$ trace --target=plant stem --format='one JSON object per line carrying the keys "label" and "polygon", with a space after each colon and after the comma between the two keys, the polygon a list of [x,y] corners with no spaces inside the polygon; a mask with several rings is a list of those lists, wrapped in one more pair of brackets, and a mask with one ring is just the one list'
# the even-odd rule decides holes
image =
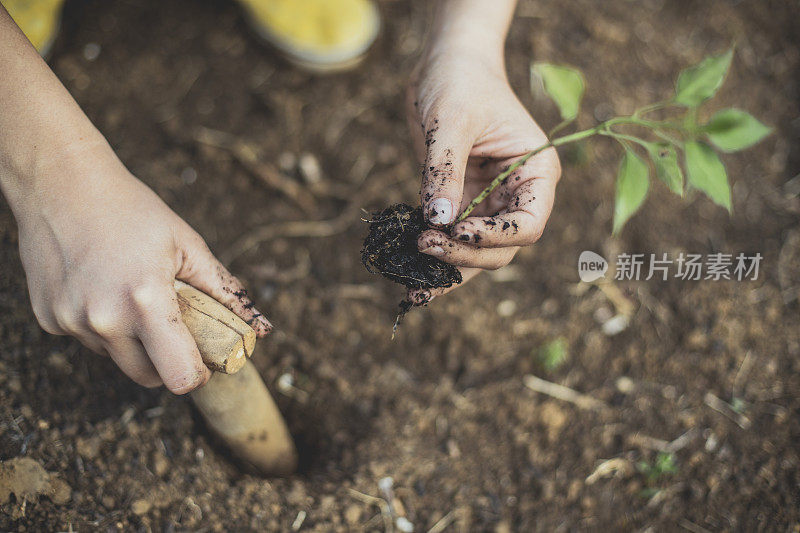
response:
{"label": "plant stem", "polygon": [[675,105],[673,100],[665,100],[653,104],[642,107],[635,111],[632,116],[637,118],[645,114],[670,106]]}
{"label": "plant stem", "polygon": [[462,221],[506,179],[510,175],[516,170],[525,164],[529,159],[547,149],[590,137],[598,133],[606,127],[607,121],[593,128],[581,131],[557,138],[527,153],[492,180],[492,182],[472,200],[456,220],[456,222]]}
{"label": "plant stem", "polygon": [[533,156],[549,148],[554,146],[553,142],[549,142],[526,154],[516,162],[512,164],[503,172],[493,179],[491,183],[474,198],[470,202],[465,209],[456,220],[457,223],[463,220],[485,199],[514,171],[523,165]]}
{"label": "plant stem", "polygon": [[[676,140],[660,131],[663,128],[681,131],[684,130],[680,125],[669,121],[653,121],[640,118],[641,114],[672,105],[671,100],[638,109],[633,115],[613,118],[599,124],[592,128],[580,131],[554,139],[543,145],[525,154],[501,173],[471,201],[455,221],[456,223],[462,221],[501,184],[516,170],[522,166],[531,158],[545,150],[594,136],[599,134],[616,138],[622,140],[632,141],[644,145],[642,139],[611,131],[611,127],[617,125],[633,125],[648,128],[661,137],[677,145]],[[556,127],[555,131],[567,124],[563,122]]]}
{"label": "plant stem", "polygon": [[640,145],[647,149],[649,143],[648,142],[633,136],[615,132],[609,131],[602,131],[598,134],[611,137],[619,140],[623,140],[632,142]]}

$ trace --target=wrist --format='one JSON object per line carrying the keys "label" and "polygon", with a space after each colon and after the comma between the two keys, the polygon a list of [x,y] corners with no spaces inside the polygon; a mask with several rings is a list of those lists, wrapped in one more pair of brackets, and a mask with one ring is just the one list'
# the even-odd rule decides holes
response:
{"label": "wrist", "polygon": [[499,35],[491,33],[469,21],[448,23],[432,37],[424,48],[421,58],[423,62],[429,62],[441,59],[457,61],[479,61],[484,67],[496,72],[505,72],[505,61],[504,46],[505,34]]}
{"label": "wrist", "polygon": [[431,34],[422,53],[422,63],[438,62],[442,59],[458,63],[465,61],[479,62],[482,67],[492,72],[505,74],[505,59],[504,55],[505,41],[515,6],[517,0],[498,0],[488,3],[483,0],[439,0]]}
{"label": "wrist", "polygon": [[103,137],[95,130],[96,135],[84,136],[77,136],[77,140],[62,143],[56,142],[47,143],[40,139],[41,144],[20,158],[6,157],[10,164],[5,165],[0,180],[3,192],[19,224],[30,218],[46,214],[54,209],[61,210],[70,206],[75,198],[92,189],[121,164]]}

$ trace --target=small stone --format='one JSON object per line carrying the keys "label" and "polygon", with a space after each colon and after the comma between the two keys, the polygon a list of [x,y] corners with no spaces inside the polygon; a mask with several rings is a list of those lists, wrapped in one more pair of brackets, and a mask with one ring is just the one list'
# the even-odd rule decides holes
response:
{"label": "small stone", "polygon": [[396,519],[395,524],[398,530],[404,533],[413,533],[414,529],[414,525],[406,518],[401,516]]}
{"label": "small stone", "polygon": [[101,444],[101,441],[97,436],[87,438],[79,437],[76,442],[76,447],[77,451],[83,458],[91,460],[96,458],[98,456]]}
{"label": "small stone", "polygon": [[156,453],[153,460],[153,467],[154,471],[158,476],[162,476],[168,472],[169,466],[169,462],[165,456],[161,453]]}
{"label": "small stone", "polygon": [[626,376],[621,376],[616,380],[615,385],[618,391],[624,394],[628,394],[632,392],[635,388],[635,384],[632,379]]}
{"label": "small stone", "polygon": [[495,533],[511,533],[512,531],[511,527],[508,522],[505,521],[499,522],[495,528]]}
{"label": "small stone", "polygon": [[509,317],[513,316],[517,309],[517,304],[512,300],[508,299],[500,302],[497,306],[497,312],[499,316],[504,317]]}
{"label": "small stone", "polygon": [[322,179],[322,171],[318,160],[312,153],[305,153],[300,156],[299,163],[299,167],[302,175],[306,182],[310,184],[318,184]]}
{"label": "small stone", "polygon": [[142,499],[138,499],[133,501],[131,505],[131,509],[133,513],[140,516],[148,513],[151,508],[151,504],[146,500]]}
{"label": "small stone", "polygon": [[195,183],[197,179],[198,175],[196,170],[192,167],[185,167],[181,172],[180,177],[183,182],[188,185]]}
{"label": "small stone", "polygon": [[92,42],[86,44],[83,49],[83,57],[88,61],[95,61],[99,56],[101,52],[101,46],[96,43]]}
{"label": "small stone", "polygon": [[392,491],[394,481],[392,477],[384,477],[379,480],[378,485],[380,490],[385,493]]}
{"label": "small stone", "polygon": [[627,316],[619,314],[615,316],[604,323],[603,322],[602,329],[603,333],[607,336],[613,336],[619,334],[627,328],[629,324],[629,320]]}

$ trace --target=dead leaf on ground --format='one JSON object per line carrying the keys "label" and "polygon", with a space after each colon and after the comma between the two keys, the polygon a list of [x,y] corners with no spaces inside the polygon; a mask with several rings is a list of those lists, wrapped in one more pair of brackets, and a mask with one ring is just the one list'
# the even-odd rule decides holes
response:
{"label": "dead leaf on ground", "polygon": [[68,484],[61,479],[56,474],[47,472],[43,466],[35,460],[27,457],[17,457],[9,460],[0,462],[0,503],[7,503],[11,494],[15,495],[18,501],[36,501],[40,495],[48,496],[55,504],[63,504],[71,499],[71,489]]}

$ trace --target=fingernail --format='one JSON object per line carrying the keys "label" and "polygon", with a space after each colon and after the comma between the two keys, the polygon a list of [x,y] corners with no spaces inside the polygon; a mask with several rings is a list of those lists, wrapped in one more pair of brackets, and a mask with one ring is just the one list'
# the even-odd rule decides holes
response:
{"label": "fingernail", "polygon": [[431,255],[439,255],[444,254],[444,249],[440,246],[431,246],[420,251],[423,253]]}
{"label": "fingernail", "polygon": [[447,198],[438,198],[429,203],[428,214],[428,221],[433,224],[444,225],[451,223],[453,219],[453,205]]}

